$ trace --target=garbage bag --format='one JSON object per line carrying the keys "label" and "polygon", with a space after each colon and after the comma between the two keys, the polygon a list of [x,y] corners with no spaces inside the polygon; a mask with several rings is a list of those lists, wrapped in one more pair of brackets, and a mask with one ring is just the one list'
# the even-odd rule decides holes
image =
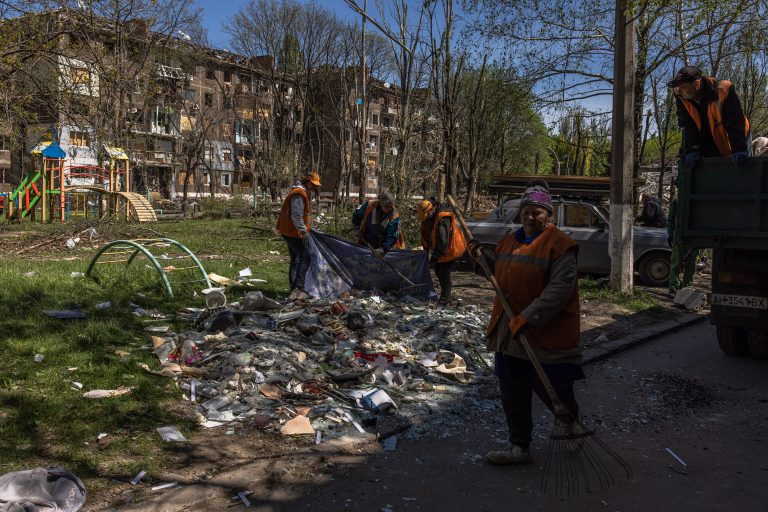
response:
{"label": "garbage bag", "polygon": [[30,470],[13,472],[0,476],[0,512],[76,512],[83,506],[86,500],[86,490],[81,480],[66,469],[58,467],[52,467],[44,468],[40,467]]}
{"label": "garbage bag", "polygon": [[[370,249],[339,237],[312,230],[309,236],[310,266],[305,279],[305,290],[313,296],[321,298],[334,298],[345,292],[353,290],[375,290],[397,292],[419,298],[425,299],[435,295],[429,268],[428,254],[424,251],[398,250],[389,251],[384,257],[384,261],[373,255]],[[408,279],[413,285],[409,284],[402,276]],[[393,271],[392,266],[398,271]]]}

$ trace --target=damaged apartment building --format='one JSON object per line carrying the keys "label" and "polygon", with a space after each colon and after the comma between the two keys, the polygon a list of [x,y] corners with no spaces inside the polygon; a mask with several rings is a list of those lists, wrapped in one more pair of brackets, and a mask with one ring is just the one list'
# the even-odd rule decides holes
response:
{"label": "damaged apartment building", "polygon": [[146,20],[126,21],[116,30],[109,20],[80,17],[78,11],[59,11],[34,15],[35,23],[25,24],[39,31],[47,31],[53,43],[28,63],[29,72],[24,74],[24,87],[35,100],[26,103],[28,112],[7,130],[21,141],[9,159],[18,161],[13,171],[3,172],[3,179],[16,184],[36,165],[30,155],[56,138],[67,155],[64,165],[66,171],[69,167],[109,165],[107,147],[123,147],[130,160],[132,189],[158,201],[279,189],[301,170],[302,107],[288,78],[276,76],[272,57],[249,58],[192,44],[187,37],[170,37],[154,33]]}

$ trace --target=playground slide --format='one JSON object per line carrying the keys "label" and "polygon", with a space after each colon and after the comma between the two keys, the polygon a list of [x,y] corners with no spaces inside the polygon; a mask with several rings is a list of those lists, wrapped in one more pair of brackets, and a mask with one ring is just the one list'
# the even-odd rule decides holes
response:
{"label": "playground slide", "polygon": [[139,222],[155,222],[157,219],[155,212],[148,200],[141,194],[130,192],[111,192],[100,187],[87,185],[77,185],[79,186],[67,188],[67,191],[83,190],[84,189],[89,190],[103,194],[122,197],[130,204],[133,214],[131,217]]}

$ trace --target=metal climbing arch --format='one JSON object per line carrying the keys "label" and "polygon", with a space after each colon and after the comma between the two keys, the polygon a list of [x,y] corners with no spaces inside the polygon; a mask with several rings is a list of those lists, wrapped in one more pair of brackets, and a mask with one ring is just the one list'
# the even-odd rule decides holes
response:
{"label": "metal climbing arch", "polygon": [[[180,271],[199,271],[200,277],[187,282],[201,282],[205,288],[210,288],[211,284],[206,271],[199,260],[187,247],[175,240],[164,238],[154,239],[116,240],[108,243],[99,249],[91,261],[86,272],[87,277],[94,278],[94,270],[97,265],[125,263],[125,267],[130,267],[137,256],[144,256],[160,276],[164,290],[170,299],[174,297],[169,273]],[[174,247],[180,251],[180,255],[171,257],[166,254],[156,255],[152,249]],[[167,261],[191,260],[192,266],[177,267],[174,265],[161,265],[160,259]]]}

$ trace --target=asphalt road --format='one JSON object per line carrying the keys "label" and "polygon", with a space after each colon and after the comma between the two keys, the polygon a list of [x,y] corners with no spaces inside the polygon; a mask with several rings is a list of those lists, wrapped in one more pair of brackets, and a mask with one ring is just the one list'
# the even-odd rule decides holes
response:
{"label": "asphalt road", "polygon": [[[616,470],[616,482],[609,490],[565,497],[540,494],[539,489],[551,416],[539,407],[533,450],[536,463],[523,467],[491,467],[482,461],[481,454],[502,444],[506,435],[500,408],[490,389],[487,397],[458,408],[458,413],[443,416],[426,431],[417,430],[399,439],[397,450],[354,459],[333,467],[327,484],[311,477],[284,494],[284,499],[260,503],[256,510],[285,511],[460,511],[464,512],[513,510],[582,511],[768,511],[768,362],[728,357],[719,351],[711,325],[699,324],[639,346],[588,367],[586,380],[579,384],[577,393],[587,424],[595,427],[600,437],[630,463],[635,475],[628,479]],[[665,450],[669,448],[687,464],[685,468]]]}

